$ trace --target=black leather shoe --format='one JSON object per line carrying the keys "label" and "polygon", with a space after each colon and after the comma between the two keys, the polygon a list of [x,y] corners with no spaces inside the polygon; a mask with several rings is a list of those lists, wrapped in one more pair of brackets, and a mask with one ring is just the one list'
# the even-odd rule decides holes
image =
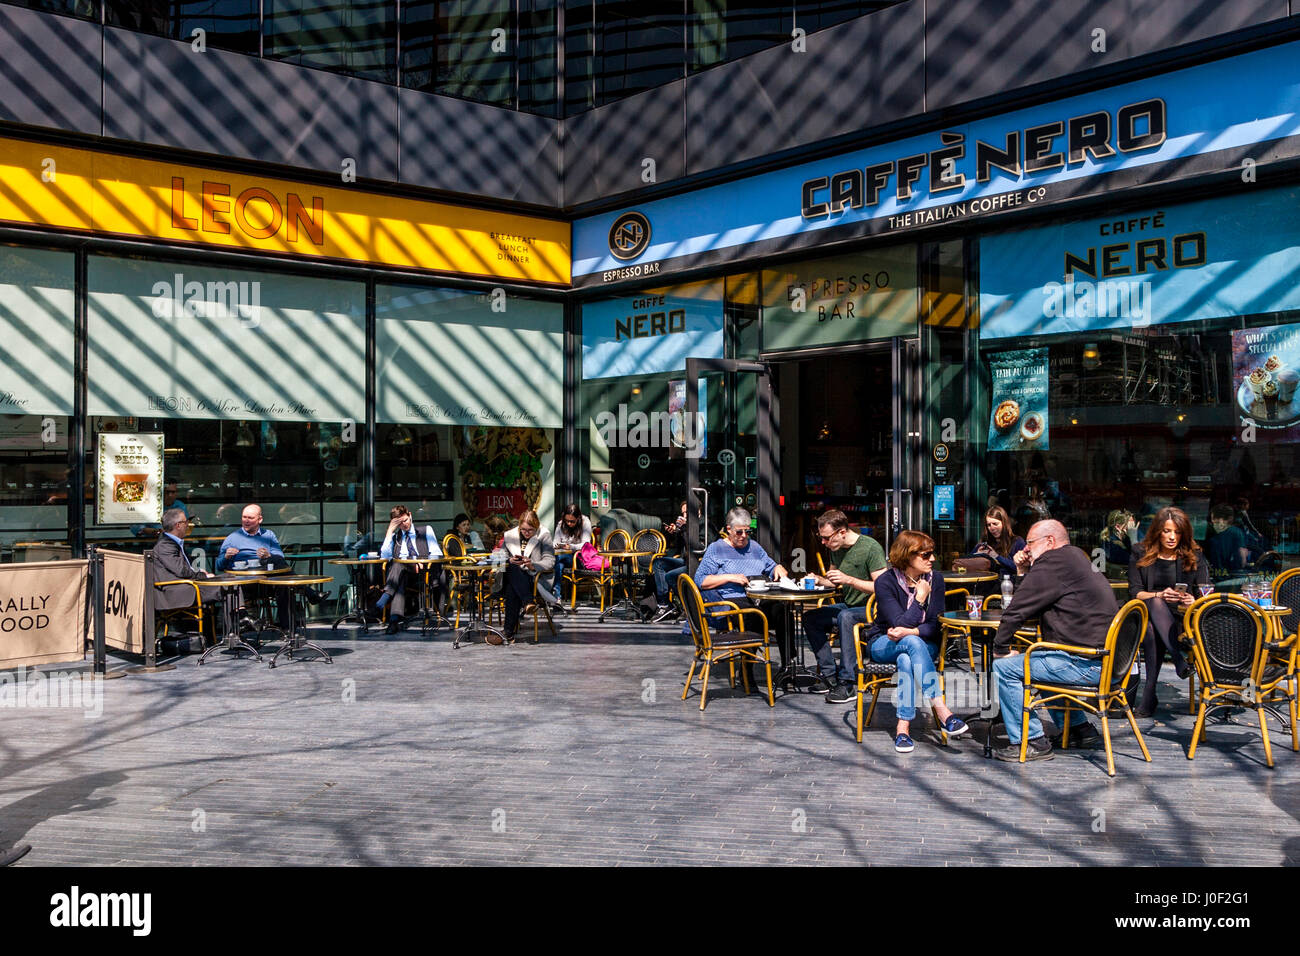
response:
{"label": "black leather shoe", "polygon": [[391,635],[405,629],[405,619],[401,616],[391,616],[386,628],[385,633]]}
{"label": "black leather shoe", "polygon": [[[1102,736],[1098,730],[1090,723],[1078,725],[1070,728],[1069,742],[1071,746],[1085,748],[1097,745],[1101,742]],[[1062,735],[1058,734],[1050,738],[1051,745],[1055,748],[1060,748],[1062,744]]]}
{"label": "black leather shoe", "polygon": [[31,850],[31,846],[26,844],[19,844],[7,850],[0,851],[0,866],[7,866],[12,864],[23,858]]}
{"label": "black leather shoe", "polygon": [[[1032,738],[1026,750],[1026,762],[1037,760],[1053,759],[1053,749],[1046,737]],[[1009,745],[995,750],[994,754],[997,759],[1012,762],[1019,762],[1020,756],[1020,744],[1007,744]]]}
{"label": "black leather shoe", "polygon": [[303,596],[311,605],[318,605],[329,598],[326,593],[314,588],[306,587],[302,589]]}

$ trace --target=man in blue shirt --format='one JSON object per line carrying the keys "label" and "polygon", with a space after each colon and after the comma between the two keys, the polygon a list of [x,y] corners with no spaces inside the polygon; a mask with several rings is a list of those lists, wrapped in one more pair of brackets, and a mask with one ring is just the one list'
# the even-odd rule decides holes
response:
{"label": "man in blue shirt", "polygon": [[[274,532],[261,527],[263,512],[258,504],[249,504],[243,509],[240,529],[230,533],[221,544],[215,567],[218,573],[233,569],[250,570],[259,567],[271,569],[287,566],[283,551]],[[272,593],[276,597],[277,621],[280,627],[287,629],[290,625],[290,601],[293,597],[280,588],[278,593]],[[240,589],[242,602],[266,596],[272,592],[261,584]],[[320,595],[314,592],[307,595],[309,600],[319,601]],[[241,616],[241,625],[248,622]]]}
{"label": "man in blue shirt", "polygon": [[437,559],[443,557],[432,526],[426,525],[421,534],[416,531],[411,513],[405,505],[397,505],[390,510],[390,521],[380,553],[381,558],[392,561],[389,567],[384,591],[376,605],[377,610],[392,602],[386,633],[394,634],[404,627],[405,589],[408,583],[414,583],[428,569],[430,576],[430,584],[435,592],[442,592],[441,571],[430,568],[423,564],[404,564],[392,559]]}
{"label": "man in blue shirt", "polygon": [[257,564],[269,567],[283,567],[286,563],[282,549],[274,532],[261,527],[263,516],[262,510],[258,504],[249,504],[243,510],[241,517],[241,528],[229,534],[222,543],[216,562],[216,571],[221,572],[241,564],[247,567]]}

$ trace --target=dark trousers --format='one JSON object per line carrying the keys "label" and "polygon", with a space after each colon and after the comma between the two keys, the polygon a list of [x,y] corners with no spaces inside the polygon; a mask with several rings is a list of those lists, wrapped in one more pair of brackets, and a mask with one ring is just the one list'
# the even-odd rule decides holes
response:
{"label": "dark trousers", "polygon": [[[390,609],[390,616],[401,617],[405,615],[405,606],[406,602],[405,591],[408,586],[422,587],[422,572],[417,573],[414,566],[394,562],[389,565],[384,591],[391,596]],[[434,568],[429,570],[432,601],[436,602],[443,591],[441,569]]]}
{"label": "dark trousers", "polygon": [[686,569],[686,562],[679,558],[665,555],[657,558],[652,562],[652,567],[655,593],[660,604],[667,604],[670,596],[674,591],[677,579]]}
{"label": "dark trousers", "polygon": [[534,601],[534,577],[517,564],[505,564],[502,586],[505,606],[505,632],[509,637],[516,631],[523,606]]}
{"label": "dark trousers", "polygon": [[803,622],[804,632],[817,660],[819,672],[828,679],[837,674],[837,666],[829,642],[832,630],[838,630],[840,613],[848,609],[847,605],[840,603],[809,609],[803,613]]}
{"label": "dark trousers", "polygon": [[1153,711],[1156,701],[1156,680],[1163,663],[1164,654],[1167,649],[1177,668],[1181,669],[1185,660],[1177,639],[1183,632],[1183,621],[1162,598],[1156,597],[1145,600],[1149,613],[1149,626],[1143,641],[1146,677],[1143,687],[1140,708],[1146,711]]}

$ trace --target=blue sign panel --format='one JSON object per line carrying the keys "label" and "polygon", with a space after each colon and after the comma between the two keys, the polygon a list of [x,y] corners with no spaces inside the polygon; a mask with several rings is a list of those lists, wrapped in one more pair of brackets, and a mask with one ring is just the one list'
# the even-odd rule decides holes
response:
{"label": "blue sign panel", "polygon": [[582,306],[583,352],[582,378],[591,379],[637,374],[641,375],[684,370],[686,357],[719,358],[723,357],[723,288],[722,279],[665,288],[639,291],[634,295],[587,303]]}
{"label": "blue sign panel", "polygon": [[1150,166],[1151,176],[1169,179],[1222,169],[1219,159],[1257,144],[1269,143],[1268,157],[1286,156],[1274,146],[1300,133],[1300,42],[1293,42],[1000,115],[637,205],[647,242],[630,250],[611,250],[611,226],[629,211],[618,210],[574,222],[573,278],[576,285],[635,280],[664,273],[667,266],[727,260],[802,247],[850,235],[911,229],[1071,200],[1089,190],[1081,181]]}
{"label": "blue sign panel", "polygon": [[981,339],[1136,327],[1300,308],[1300,189],[1261,189],[1219,198],[986,237],[980,240]]}
{"label": "blue sign panel", "polygon": [[956,517],[956,497],[954,484],[935,484],[933,488],[933,521],[954,521]]}

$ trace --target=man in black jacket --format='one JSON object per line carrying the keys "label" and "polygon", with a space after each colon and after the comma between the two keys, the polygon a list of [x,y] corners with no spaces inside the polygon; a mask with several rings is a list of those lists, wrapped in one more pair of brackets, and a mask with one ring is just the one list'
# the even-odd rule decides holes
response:
{"label": "man in black jacket", "polygon": [[[1011,645],[1016,630],[1032,619],[1040,617],[1046,641],[1101,649],[1118,607],[1109,581],[1095,569],[1086,553],[1070,544],[1067,529],[1057,520],[1041,520],[1030,527],[1024,548],[1017,556],[1018,562],[1030,566],[1008,609],[1004,609],[994,643],[995,660],[993,666],[999,701],[1010,745],[995,752],[999,759],[1019,761],[1023,709],[1024,663]],[[1033,653],[1030,674],[1034,680],[1052,680],[1074,684],[1099,684],[1103,660],[1054,650]],[[1052,747],[1036,714],[1030,714],[1026,760],[1051,759]],[[1071,738],[1085,741],[1098,735],[1078,709],[1072,711]],[[1063,709],[1049,708],[1059,729],[1063,719]]]}

